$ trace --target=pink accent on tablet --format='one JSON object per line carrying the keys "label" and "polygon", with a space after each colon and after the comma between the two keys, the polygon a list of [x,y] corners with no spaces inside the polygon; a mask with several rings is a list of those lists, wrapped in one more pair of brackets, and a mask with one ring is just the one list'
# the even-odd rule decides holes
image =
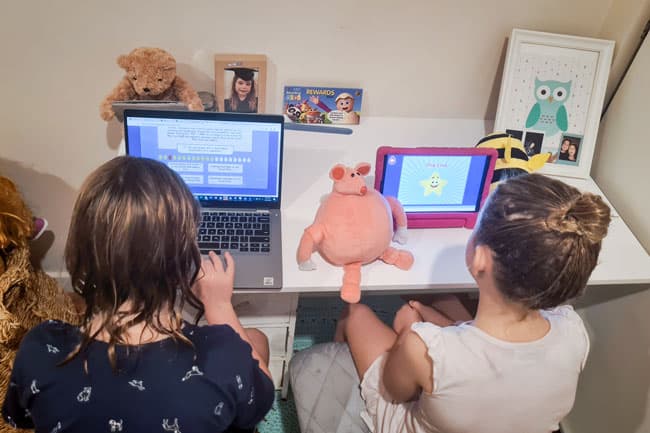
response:
{"label": "pink accent on tablet", "polygon": [[378,148],[375,169],[375,189],[384,195],[396,197],[401,203],[406,213],[408,221],[408,228],[425,228],[474,227],[481,207],[488,195],[497,157],[497,150],[489,148],[473,148],[425,147],[412,148],[384,147]]}

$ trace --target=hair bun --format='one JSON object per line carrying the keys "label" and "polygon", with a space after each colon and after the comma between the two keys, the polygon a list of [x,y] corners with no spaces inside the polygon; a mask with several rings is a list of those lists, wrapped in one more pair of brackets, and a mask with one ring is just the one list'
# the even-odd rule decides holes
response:
{"label": "hair bun", "polygon": [[582,193],[566,206],[558,209],[550,215],[547,221],[547,225],[551,229],[561,233],[574,233],[585,238],[592,243],[598,243],[606,236],[611,218],[611,212],[610,208],[603,200],[600,196],[590,193]]}

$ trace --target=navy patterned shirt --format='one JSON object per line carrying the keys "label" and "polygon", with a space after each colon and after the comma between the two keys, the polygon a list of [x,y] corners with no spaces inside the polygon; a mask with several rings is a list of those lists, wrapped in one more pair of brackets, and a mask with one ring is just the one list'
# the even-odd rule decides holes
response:
{"label": "navy patterned shirt", "polygon": [[[185,323],[183,334],[194,343],[195,349],[170,338],[138,346],[116,346],[117,371],[113,371],[109,362],[106,343],[93,341],[84,355],[80,354],[63,366],[59,365],[82,339],[79,328],[63,322],[49,321],[36,327],[25,336],[18,351],[2,411],[3,417],[8,423],[21,428],[35,428],[36,432],[52,433],[69,432],[160,432],[186,433],[252,430],[268,411],[274,400],[273,382],[260,370],[258,362],[252,358],[251,348],[230,326],[220,325],[198,327]],[[87,373],[83,368],[87,359]]]}

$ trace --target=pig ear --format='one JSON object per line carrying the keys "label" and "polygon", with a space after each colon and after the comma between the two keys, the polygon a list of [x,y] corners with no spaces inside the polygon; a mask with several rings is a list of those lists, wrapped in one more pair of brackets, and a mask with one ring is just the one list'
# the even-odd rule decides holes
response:
{"label": "pig ear", "polygon": [[341,180],[344,176],[345,172],[345,166],[341,164],[336,164],[335,166],[330,169],[329,175],[330,179],[334,180],[335,181]]}
{"label": "pig ear", "polygon": [[369,163],[363,162],[356,165],[355,170],[357,171],[364,176],[370,173],[370,170],[371,166]]}

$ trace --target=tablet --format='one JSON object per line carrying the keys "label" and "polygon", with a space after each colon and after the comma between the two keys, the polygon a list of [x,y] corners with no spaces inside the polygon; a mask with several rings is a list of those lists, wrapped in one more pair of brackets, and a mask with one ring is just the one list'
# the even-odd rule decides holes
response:
{"label": "tablet", "polygon": [[375,171],[375,188],[384,195],[396,197],[403,206],[407,216],[409,228],[423,228],[474,227],[481,206],[489,193],[490,185],[497,156],[496,150],[487,148],[457,148],[435,147],[403,148],[393,147],[380,147],[377,152]]}

